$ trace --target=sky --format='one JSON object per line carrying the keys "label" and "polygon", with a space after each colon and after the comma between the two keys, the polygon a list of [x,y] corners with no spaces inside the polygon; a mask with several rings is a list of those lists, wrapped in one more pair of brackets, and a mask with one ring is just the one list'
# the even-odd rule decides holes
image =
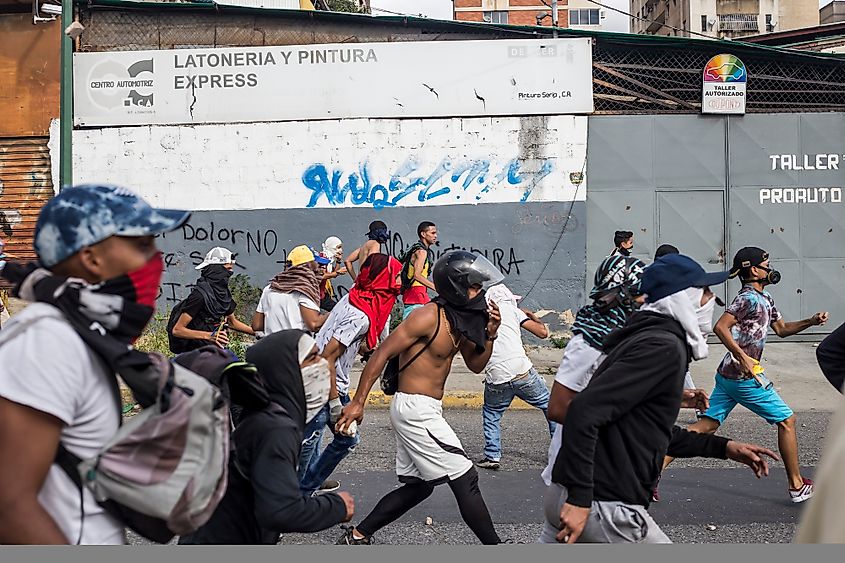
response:
{"label": "sky", "polygon": [[[411,15],[419,15],[439,19],[452,19],[452,0],[371,0],[371,7],[374,15],[392,15],[381,10]],[[608,10],[604,22],[604,30],[627,32],[629,25],[627,16]],[[599,0],[603,4],[623,10],[627,12],[629,8],[628,0]]]}

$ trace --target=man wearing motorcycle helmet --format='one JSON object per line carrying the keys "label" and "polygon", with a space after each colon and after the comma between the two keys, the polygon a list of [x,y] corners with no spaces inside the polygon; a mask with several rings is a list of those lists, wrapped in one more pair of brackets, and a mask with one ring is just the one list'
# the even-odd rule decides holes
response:
{"label": "man wearing motorcycle helmet", "polygon": [[[570,403],[578,393],[586,387],[603,358],[602,348],[604,337],[613,330],[622,327],[630,315],[642,301],[640,283],[645,264],[637,258],[615,254],[605,258],[594,275],[594,285],[589,295],[593,302],[579,309],[572,330],[573,336],[568,343],[554,381],[547,413],[549,420],[563,424]],[[562,426],[558,423],[549,448],[549,463],[541,475],[547,486],[551,484],[552,469],[562,442]]]}
{"label": "man wearing motorcycle helmet", "polygon": [[431,495],[436,485],[447,483],[455,496],[463,518],[483,544],[501,543],[478,487],[478,474],[454,432],[443,417],[441,400],[454,356],[460,351],[468,368],[475,373],[482,373],[489,360],[501,321],[496,303],[487,304],[484,290],[501,282],[504,277],[497,268],[482,256],[459,250],[447,253],[434,264],[432,278],[439,296],[432,302],[414,310],[376,350],[364,368],[355,397],[345,408],[337,424],[339,431],[353,421],[361,423],[368,394],[390,359],[399,356],[398,390],[391,402],[391,423],[397,435],[396,471],[402,486],[385,495],[372,511],[358,526],[348,529],[337,543],[347,545],[370,544],[374,533],[397,519]]}

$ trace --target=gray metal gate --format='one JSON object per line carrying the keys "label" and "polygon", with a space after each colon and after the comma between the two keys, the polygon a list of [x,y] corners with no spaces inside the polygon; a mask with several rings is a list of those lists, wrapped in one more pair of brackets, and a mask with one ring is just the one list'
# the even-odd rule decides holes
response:
{"label": "gray metal gate", "polygon": [[[658,244],[673,243],[709,270],[727,269],[736,250],[745,245],[761,246],[771,253],[773,266],[783,272],[784,281],[770,289],[787,320],[809,317],[818,310],[830,310],[832,322],[814,332],[827,333],[845,320],[845,301],[842,290],[845,279],[845,207],[841,201],[845,177],[845,115],[837,113],[821,114],[761,114],[738,117],[692,116],[591,116],[588,137],[587,251],[588,285],[598,264],[611,250],[613,231],[623,229],[635,231],[634,255],[650,263]],[[736,293],[740,283],[731,280],[726,289],[728,299]]]}

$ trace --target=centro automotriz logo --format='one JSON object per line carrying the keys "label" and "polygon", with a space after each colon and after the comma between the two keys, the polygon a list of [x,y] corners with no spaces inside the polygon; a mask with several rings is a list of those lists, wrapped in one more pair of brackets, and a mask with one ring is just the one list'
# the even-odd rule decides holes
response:
{"label": "centro automotriz logo", "polygon": [[93,67],[89,75],[88,90],[89,96],[94,103],[106,109],[114,109],[122,106],[126,108],[151,108],[154,103],[153,91],[154,87],[154,70],[153,59],[144,59],[127,66],[113,60],[104,61]]}

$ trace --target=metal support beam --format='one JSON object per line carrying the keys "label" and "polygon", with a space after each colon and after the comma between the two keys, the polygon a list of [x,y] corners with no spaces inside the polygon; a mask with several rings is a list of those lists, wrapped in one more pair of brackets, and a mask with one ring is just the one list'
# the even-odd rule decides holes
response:
{"label": "metal support beam", "polygon": [[73,22],[73,0],[62,0],[61,35],[61,64],[60,87],[60,167],[59,190],[66,186],[70,186],[73,182],[72,173],[72,140],[73,118],[72,71],[72,57],[73,47],[72,40],[63,30]]}

